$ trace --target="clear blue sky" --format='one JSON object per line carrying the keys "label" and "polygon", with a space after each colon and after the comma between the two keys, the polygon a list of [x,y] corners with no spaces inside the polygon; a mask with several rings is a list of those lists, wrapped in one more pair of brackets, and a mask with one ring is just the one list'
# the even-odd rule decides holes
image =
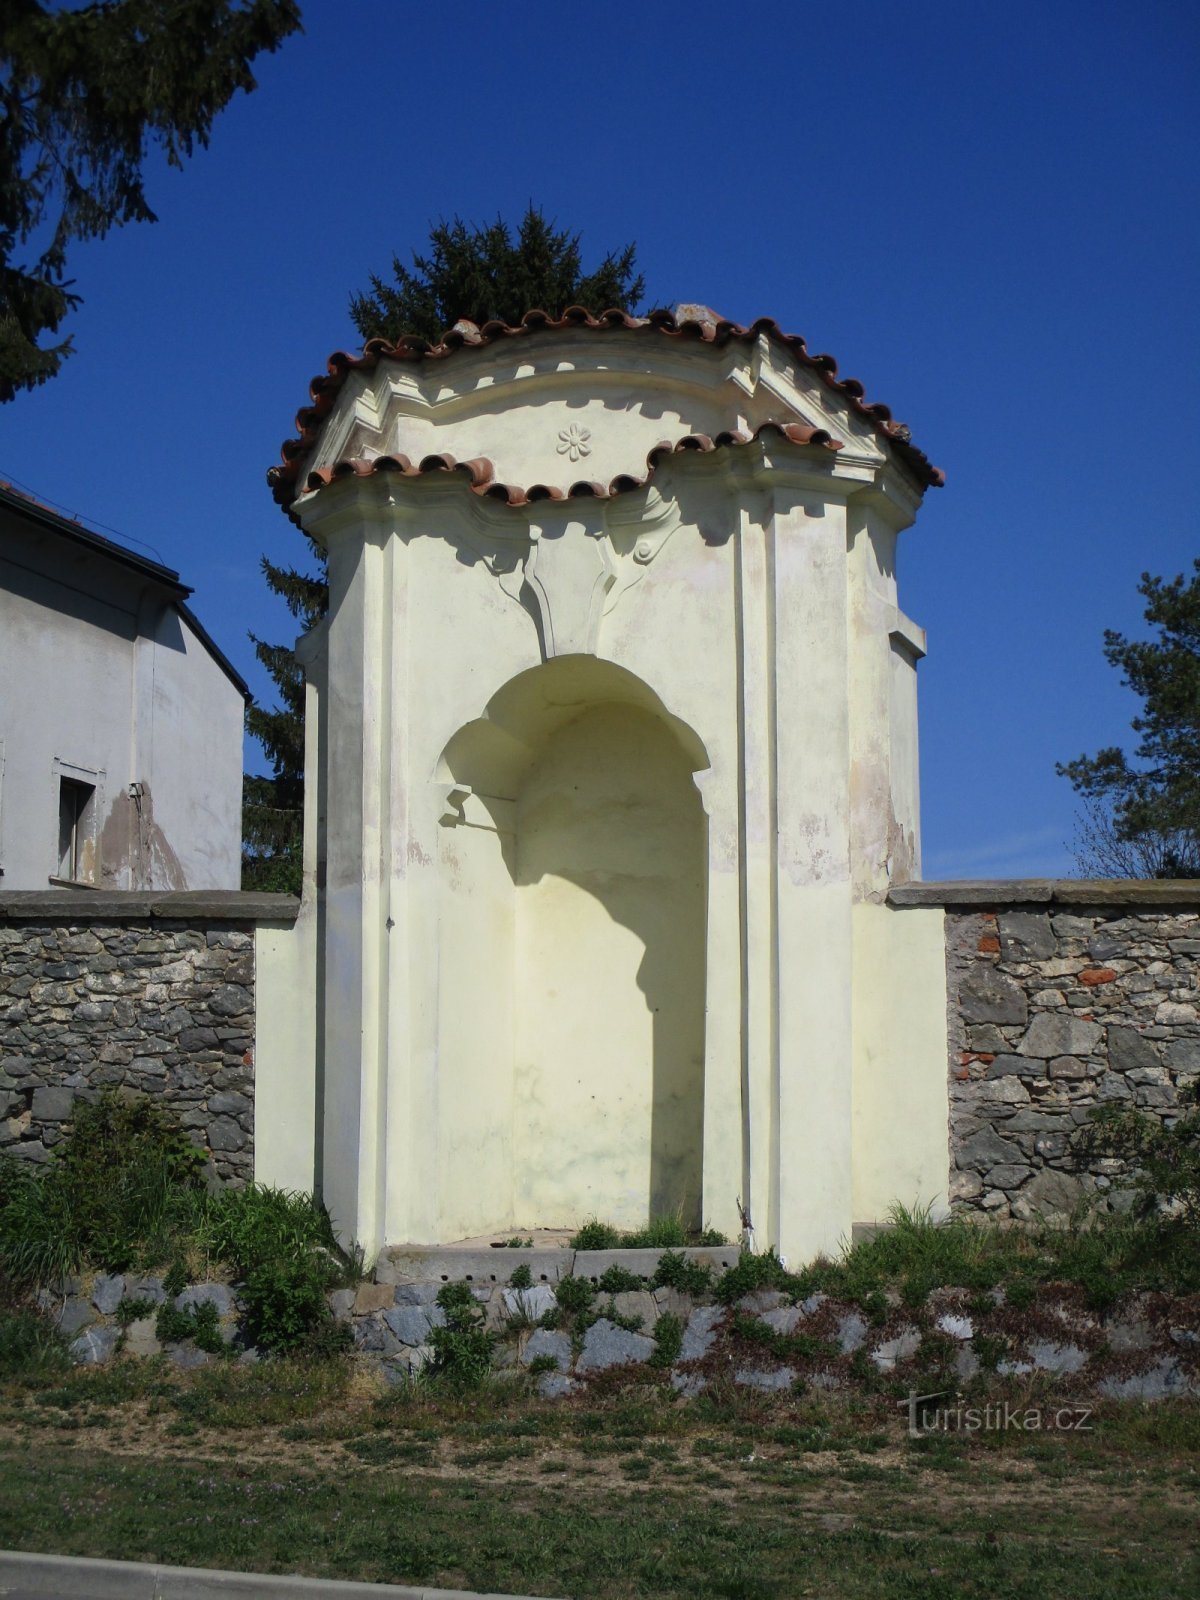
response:
{"label": "clear blue sky", "polygon": [[974,4],[969,0],[841,7],[646,1],[639,5],[306,0],[306,32],[259,65],[259,88],[221,115],[211,145],[177,174],[152,161],[150,199],[161,220],[75,251],[71,265],[85,304],[70,322],[79,351],[53,383],[0,409],[0,472],[57,504],[151,547],[195,587],[195,609],[259,694],[270,693],[245,635],[291,638],[291,620],[260,579],[258,560],[301,557],[300,538],[273,504],[263,478],[328,352],[355,344],[346,300],[398,252],[406,258],[440,216],[517,218],[529,198],[582,234],[586,261],[634,239],[653,304],[698,299],[741,321],[771,314],[887,402],[949,479],[901,542],[901,603],[931,636],[920,678],[925,876],[1052,874],[1069,871],[1075,799],[1054,761],[1125,738],[1135,704],[1100,654],[1103,628],[1139,629],[1138,574],[1183,571],[1200,551],[1197,509],[1200,76],[1200,7],[1161,0]]}

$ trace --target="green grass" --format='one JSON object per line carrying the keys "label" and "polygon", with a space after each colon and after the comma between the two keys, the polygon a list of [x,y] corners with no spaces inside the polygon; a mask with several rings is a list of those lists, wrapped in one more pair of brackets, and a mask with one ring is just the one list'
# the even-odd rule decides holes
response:
{"label": "green grass", "polygon": [[1195,1593],[1200,1405],[1100,1407],[1089,1435],[936,1437],[909,1442],[891,1397],[757,1396],[718,1381],[700,1400],[682,1406],[660,1380],[598,1390],[584,1406],[542,1404],[521,1381],[493,1379],[467,1392],[426,1380],[377,1394],[366,1391],[351,1362],[276,1361],[249,1368],[223,1364],[185,1374],[157,1362],[124,1362],[107,1369],[26,1369],[0,1385],[0,1521],[9,1547],[528,1594],[587,1594],[601,1600],[752,1592],[772,1596],[843,1594],[850,1600],[905,1594],[1020,1600],[1049,1592],[1059,1600],[1129,1595],[1151,1600]]}
{"label": "green grass", "polygon": [[19,1307],[7,1312],[0,1310],[0,1381],[29,1378],[35,1379],[69,1370],[70,1366],[66,1340],[51,1327],[47,1320],[32,1309]]}
{"label": "green grass", "polygon": [[724,1497],[734,1483],[719,1466],[695,1467],[682,1479],[651,1449],[626,1453],[599,1478],[560,1472],[561,1463],[499,1449],[459,1460],[450,1479],[430,1469],[433,1451],[420,1441],[382,1434],[352,1441],[337,1473],[234,1460],[188,1459],[192,1437],[176,1434],[173,1455],[148,1462],[89,1449],[0,1447],[0,1518],[9,1547],[173,1563],[528,1594],[585,1594],[604,1600],[636,1596],[775,1597],[836,1594],[856,1600],[909,1596],[1077,1600],[1169,1600],[1198,1592],[1200,1575],[1187,1513],[1146,1495],[1116,1523],[1105,1493],[1060,1509],[1034,1469],[1018,1516],[946,1481],[937,1493],[911,1481],[911,1472],[845,1459],[828,1474],[761,1475],[753,1497]]}
{"label": "green grass", "polygon": [[883,1321],[886,1309],[884,1290],[897,1289],[905,1306],[920,1307],[935,1288],[952,1287],[974,1291],[983,1306],[986,1293],[1002,1286],[1011,1305],[1029,1306],[1046,1283],[1079,1285],[1092,1309],[1104,1311],[1135,1290],[1156,1290],[1178,1294],[1200,1293],[1200,1244],[1194,1231],[1153,1219],[1094,1212],[1031,1228],[1007,1228],[961,1216],[934,1223],[926,1211],[895,1207],[889,1225],[870,1240],[854,1244],[838,1259],[821,1258],[797,1272],[788,1271],[774,1254],[742,1255],[737,1265],[717,1277],[713,1291],[726,1305],[757,1289],[776,1289],[795,1301],[820,1290],[858,1304],[875,1324]]}
{"label": "green grass", "polygon": [[179,1412],[212,1428],[242,1430],[296,1423],[298,1419],[313,1416],[337,1406],[345,1395],[350,1379],[349,1362],[320,1362],[281,1359],[249,1367],[222,1364],[198,1370],[190,1383],[181,1387],[172,1397],[172,1404]]}

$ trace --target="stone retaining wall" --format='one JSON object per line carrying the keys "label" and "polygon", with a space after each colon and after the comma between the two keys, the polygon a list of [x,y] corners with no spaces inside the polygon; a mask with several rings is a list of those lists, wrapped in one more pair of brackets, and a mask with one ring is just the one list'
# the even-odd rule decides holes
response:
{"label": "stone retaining wall", "polygon": [[1196,982],[1200,946],[1200,885],[1063,883],[1042,884],[921,885],[893,898],[900,904],[945,903],[950,1057],[951,1201],[958,1206],[1029,1221],[1036,1213],[1066,1210],[1083,1195],[1110,1189],[1122,1166],[1112,1159],[1083,1159],[1073,1137],[1095,1107],[1114,1100],[1168,1120],[1177,1114],[1179,1091],[1200,1075],[1200,993]]}
{"label": "stone retaining wall", "polygon": [[[592,1380],[664,1384],[688,1399],[714,1386],[781,1393],[840,1391],[853,1398],[886,1382],[898,1398],[907,1390],[997,1398],[997,1382],[1016,1381],[1025,1407],[1067,1397],[1146,1401],[1200,1395],[1200,1344],[1196,1299],[1137,1293],[1099,1313],[1072,1286],[1042,1286],[1033,1302],[1010,1303],[1002,1285],[984,1293],[946,1285],[914,1305],[893,1290],[860,1300],[818,1290],[760,1288],[736,1297],[721,1294],[721,1269],[728,1252],[692,1250],[685,1255],[714,1269],[685,1290],[660,1283],[660,1251],[614,1251],[607,1258],[620,1280],[585,1278],[599,1262],[580,1251],[564,1272],[559,1252],[499,1250],[488,1272],[470,1252],[429,1252],[425,1261],[383,1258],[384,1276],[330,1294],[330,1310],[348,1329],[359,1368],[381,1385],[402,1383],[436,1363],[438,1335],[449,1319],[438,1298],[448,1284],[469,1283],[495,1376],[554,1400],[574,1393],[586,1402]],[[168,1298],[162,1277],[104,1274],[91,1279],[72,1278],[38,1297],[80,1363],[98,1364],[123,1355],[159,1355],[188,1370],[223,1358],[257,1362],[262,1353],[248,1345],[239,1287],[211,1281],[187,1286],[174,1300],[176,1311],[214,1307],[222,1349],[200,1349],[192,1339],[160,1343],[156,1310]],[[510,1283],[514,1264],[529,1267],[529,1286]],[[138,1319],[120,1318],[121,1300],[138,1300]],[[587,1279],[582,1295],[564,1292],[570,1277]]]}
{"label": "stone retaining wall", "polygon": [[76,1098],[94,1099],[107,1087],[124,1087],[148,1093],[176,1111],[195,1143],[209,1152],[216,1176],[242,1183],[254,1175],[255,917],[295,915],[289,896],[54,894],[0,896],[0,1151],[43,1162],[68,1129]]}

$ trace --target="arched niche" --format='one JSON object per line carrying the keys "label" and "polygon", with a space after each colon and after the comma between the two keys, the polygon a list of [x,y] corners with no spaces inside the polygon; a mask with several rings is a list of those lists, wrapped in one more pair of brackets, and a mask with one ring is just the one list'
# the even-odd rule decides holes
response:
{"label": "arched niche", "polygon": [[437,776],[447,796],[440,829],[438,1074],[440,1207],[460,1237],[500,1227],[574,1226],[593,1215],[632,1228],[652,1216],[678,1212],[690,1226],[701,1222],[707,839],[705,815],[692,775],[709,764],[702,743],[638,677],[593,656],[556,658],[513,679],[446,745]]}

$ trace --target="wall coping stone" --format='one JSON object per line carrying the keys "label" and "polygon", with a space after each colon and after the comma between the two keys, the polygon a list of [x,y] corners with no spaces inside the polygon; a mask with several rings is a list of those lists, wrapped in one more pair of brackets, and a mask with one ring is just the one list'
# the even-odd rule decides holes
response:
{"label": "wall coping stone", "polygon": [[0,892],[0,921],[14,922],[25,921],[60,924],[85,921],[121,923],[141,919],[182,921],[213,920],[227,922],[294,922],[300,910],[300,899],[287,894],[231,890],[165,891],[71,890],[52,889]]}
{"label": "wall coping stone", "polygon": [[1200,910],[1200,880],[1068,879],[1016,879],[1008,880],[956,880],[937,882],[914,882],[891,887],[886,902],[895,908],[980,906],[989,908],[1022,905],[1113,907]]}

